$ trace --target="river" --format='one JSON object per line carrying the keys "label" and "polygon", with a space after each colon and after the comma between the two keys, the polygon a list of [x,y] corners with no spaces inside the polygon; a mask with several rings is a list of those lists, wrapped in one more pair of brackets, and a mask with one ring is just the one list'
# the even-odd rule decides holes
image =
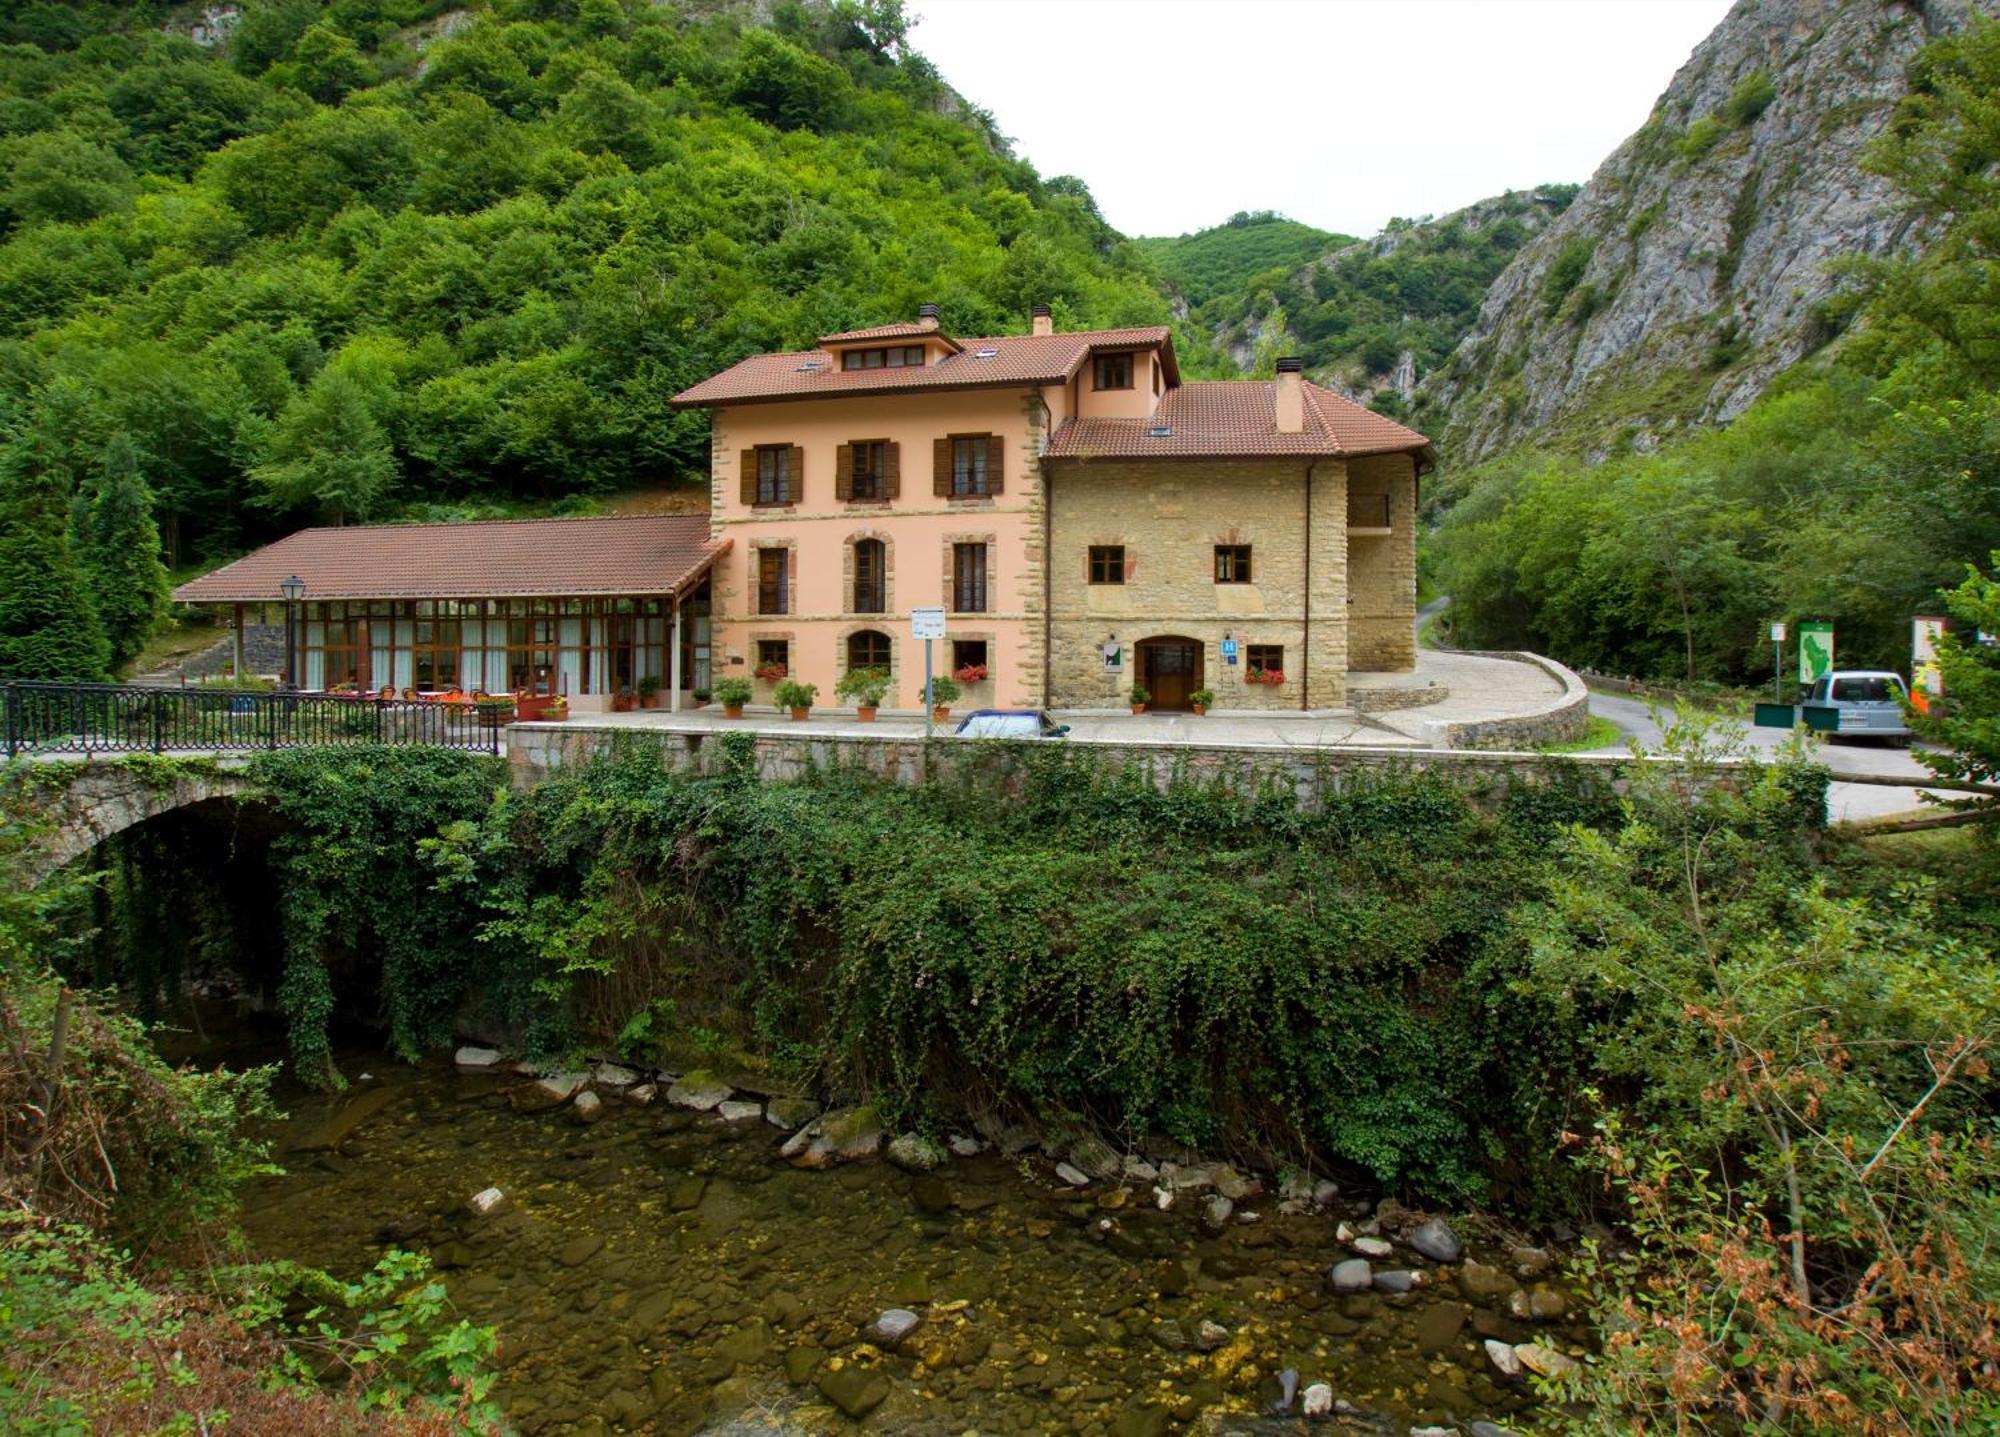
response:
{"label": "river", "polygon": [[[390,1244],[430,1254],[462,1312],[500,1330],[499,1403],[524,1434],[821,1432],[1146,1434],[1325,1428],[1298,1420],[1309,1385],[1323,1382],[1346,1408],[1344,1429],[1403,1434],[1415,1426],[1468,1427],[1533,1409],[1533,1395],[1495,1369],[1485,1337],[1578,1350],[1587,1336],[1544,1280],[1538,1322],[1513,1315],[1542,1256],[1465,1222],[1468,1261],[1440,1267],[1401,1247],[1377,1265],[1417,1272],[1411,1293],[1329,1291],[1329,1265],[1356,1254],[1336,1236],[1341,1220],[1363,1226],[1374,1209],[1357,1197],[1323,1212],[1281,1212],[1276,1197],[1244,1197],[1226,1223],[1205,1225],[1193,1194],[1160,1211],[1151,1184],[1068,1186],[1041,1155],[958,1158],[925,1178],[877,1161],[807,1172],[777,1156],[784,1134],[759,1115],[732,1122],[607,1091],[602,1119],[586,1126],[569,1106],[527,1115],[509,1105],[519,1075],[347,1055],[344,1071],[375,1076],[337,1096],[280,1087],[288,1118],[271,1133],[288,1172],[246,1188],[243,1223],[255,1250],[357,1276]],[[916,1329],[892,1345],[869,1330],[891,1308],[916,1316]],[[342,1113],[367,1116],[330,1148],[309,1147]],[[494,1213],[475,1216],[467,1201],[489,1187],[504,1194]],[[1283,1420],[1268,1416],[1291,1372],[1294,1397]]]}

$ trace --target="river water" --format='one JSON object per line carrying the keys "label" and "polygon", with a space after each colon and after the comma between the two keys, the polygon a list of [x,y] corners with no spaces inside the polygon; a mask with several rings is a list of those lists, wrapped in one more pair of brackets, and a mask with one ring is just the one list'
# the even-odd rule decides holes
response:
{"label": "river water", "polygon": [[[1458,1427],[1532,1411],[1532,1394],[1494,1369],[1482,1337],[1577,1347],[1587,1334],[1565,1321],[1517,1321],[1506,1306],[1523,1256],[1504,1243],[1469,1240],[1467,1254],[1489,1265],[1436,1267],[1402,1247],[1385,1265],[1417,1269],[1422,1284],[1406,1295],[1330,1293],[1328,1265],[1353,1255],[1335,1227],[1369,1212],[1358,1199],[1327,1213],[1281,1213],[1275,1198],[1246,1198],[1219,1232],[1201,1224],[1197,1197],[1158,1211],[1150,1185],[1068,1187],[1041,1156],[961,1158],[923,1179],[878,1161],[813,1172],[791,1168],[776,1152],[785,1135],[760,1116],[733,1122],[607,1094],[603,1118],[586,1127],[569,1107],[525,1115],[507,1100],[520,1076],[379,1062],[374,1079],[337,1096],[281,1091],[289,1116],[272,1134],[288,1173],[247,1188],[243,1223],[256,1250],[356,1276],[391,1244],[430,1254],[463,1313],[501,1331],[499,1403],[522,1433],[850,1432],[1139,1434],[1326,1429],[1327,1424],[1265,1417],[1288,1368],[1300,1389],[1323,1382],[1354,1411],[1338,1427],[1401,1434],[1414,1425]],[[867,1330],[885,1310],[901,1308],[922,1320],[898,1345],[872,1340]],[[491,1186],[505,1194],[495,1214],[475,1217],[467,1199]],[[367,1117],[327,1149],[328,1123],[367,1110]]]}

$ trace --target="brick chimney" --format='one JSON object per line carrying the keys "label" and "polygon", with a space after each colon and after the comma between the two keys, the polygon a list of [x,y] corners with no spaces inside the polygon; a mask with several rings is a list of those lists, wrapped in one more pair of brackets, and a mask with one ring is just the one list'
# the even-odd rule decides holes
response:
{"label": "brick chimney", "polygon": [[1302,359],[1297,357],[1283,357],[1276,361],[1275,406],[1275,426],[1278,433],[1300,433],[1303,428],[1303,396]]}
{"label": "brick chimney", "polygon": [[920,306],[918,313],[918,327],[928,330],[936,330],[940,328],[938,305],[926,303]]}
{"label": "brick chimney", "polygon": [[1035,336],[1046,336],[1054,333],[1050,305],[1037,303],[1032,308],[1031,334]]}

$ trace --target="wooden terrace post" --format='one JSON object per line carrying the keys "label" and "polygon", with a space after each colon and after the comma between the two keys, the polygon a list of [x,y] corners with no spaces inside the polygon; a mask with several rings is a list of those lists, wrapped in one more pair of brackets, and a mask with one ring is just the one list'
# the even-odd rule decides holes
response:
{"label": "wooden terrace post", "polygon": [[236,687],[242,687],[244,682],[245,648],[244,628],[245,618],[245,604],[237,603],[233,606],[234,612],[234,627],[232,661],[233,680]]}

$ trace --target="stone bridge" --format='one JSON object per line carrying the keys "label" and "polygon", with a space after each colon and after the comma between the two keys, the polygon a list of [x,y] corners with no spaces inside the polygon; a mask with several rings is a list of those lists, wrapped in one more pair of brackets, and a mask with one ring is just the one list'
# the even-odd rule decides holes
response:
{"label": "stone bridge", "polygon": [[194,760],[165,760],[136,756],[74,760],[30,759],[16,764],[0,788],[7,809],[39,828],[12,879],[23,888],[31,887],[109,837],[145,821],[185,807],[217,799],[240,799],[255,793],[242,756]]}

